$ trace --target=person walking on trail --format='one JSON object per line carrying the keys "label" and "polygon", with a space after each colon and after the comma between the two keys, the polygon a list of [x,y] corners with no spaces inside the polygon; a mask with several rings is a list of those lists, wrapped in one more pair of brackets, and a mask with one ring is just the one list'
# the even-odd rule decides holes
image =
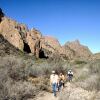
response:
{"label": "person walking on trail", "polygon": [[59,79],[59,89],[58,87],[59,90],[64,88],[64,86],[65,76],[61,73],[60,72]]}
{"label": "person walking on trail", "polygon": [[55,71],[52,71],[52,74],[50,76],[50,84],[52,87],[53,93],[55,97],[56,95],[57,87],[58,81],[59,83],[59,78],[57,74],[56,75]]}
{"label": "person walking on trail", "polygon": [[72,70],[69,70],[67,74],[68,78],[68,81],[71,82],[73,77],[73,73]]}

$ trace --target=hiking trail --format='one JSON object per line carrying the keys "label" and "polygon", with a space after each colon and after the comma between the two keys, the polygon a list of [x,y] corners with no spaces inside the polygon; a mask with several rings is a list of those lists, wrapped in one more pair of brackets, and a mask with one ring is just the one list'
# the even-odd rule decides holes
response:
{"label": "hiking trail", "polygon": [[100,99],[94,99],[95,95],[95,92],[91,91],[93,92],[89,91],[87,91],[80,87],[75,85],[75,83],[71,82],[72,83],[67,82],[65,85],[64,89],[62,91],[58,92],[57,93],[57,97],[55,97],[54,98],[53,93],[46,92],[44,91],[38,94],[36,98],[34,99],[30,99],[33,100],[66,100],[66,98],[69,100],[100,100]]}
{"label": "hiking trail", "polygon": [[70,88],[71,83],[67,82],[69,83],[66,83],[64,89],[62,91],[58,92],[57,93],[57,97],[55,97],[54,98],[53,93],[45,92],[40,93],[35,100],[59,100],[59,99],[61,92],[67,88],[67,89],[71,89]]}

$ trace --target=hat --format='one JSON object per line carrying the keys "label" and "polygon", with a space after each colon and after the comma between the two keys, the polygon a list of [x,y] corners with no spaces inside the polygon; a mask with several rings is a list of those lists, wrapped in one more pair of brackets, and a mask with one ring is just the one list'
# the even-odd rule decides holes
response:
{"label": "hat", "polygon": [[55,74],[55,71],[53,69],[52,74]]}

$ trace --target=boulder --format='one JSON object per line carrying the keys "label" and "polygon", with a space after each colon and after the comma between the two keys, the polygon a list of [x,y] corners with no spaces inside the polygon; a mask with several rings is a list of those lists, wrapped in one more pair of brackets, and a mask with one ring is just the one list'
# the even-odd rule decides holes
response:
{"label": "boulder", "polygon": [[30,33],[32,37],[34,40],[39,39],[42,37],[41,31],[40,33],[37,29],[33,28],[30,30]]}
{"label": "boulder", "polygon": [[50,57],[54,55],[53,54],[56,52],[59,52],[59,49],[61,49],[61,46],[58,40],[50,36],[44,36],[41,40],[41,47],[44,49],[45,55]]}
{"label": "boulder", "polygon": [[0,24],[0,35],[1,33],[4,37],[6,39],[12,44],[16,47],[20,49],[21,50],[23,50],[23,45],[24,47],[23,41],[20,34],[19,35],[19,31],[14,27],[17,25],[17,22],[10,19],[6,17],[5,16],[3,20]]}

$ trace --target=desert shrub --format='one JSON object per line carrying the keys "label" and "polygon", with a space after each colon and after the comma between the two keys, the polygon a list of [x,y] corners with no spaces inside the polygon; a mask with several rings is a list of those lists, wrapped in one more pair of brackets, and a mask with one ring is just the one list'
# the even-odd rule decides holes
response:
{"label": "desert shrub", "polygon": [[32,66],[29,66],[27,70],[29,71],[28,74],[29,72],[29,76],[37,77],[42,76],[47,76],[45,77],[49,78],[52,71],[53,70],[55,70],[57,73],[58,74],[61,72],[65,73],[67,68],[67,67],[66,63],[62,62],[58,61],[60,62],[57,62],[53,61],[49,62],[46,60],[42,61],[39,61],[38,64],[36,60],[36,64],[35,62]]}
{"label": "desert shrub", "polygon": [[92,99],[94,95],[94,93],[89,91],[87,91],[83,89],[78,87],[77,88],[73,87],[75,88],[71,87],[69,88],[71,89],[68,89],[64,90],[61,94],[60,92],[60,96],[59,100],[95,100],[93,99]]}
{"label": "desert shrub", "polygon": [[39,84],[37,85],[39,89],[43,91],[47,91],[50,92],[51,90],[50,84],[50,80],[47,78],[41,77],[41,79],[39,80],[41,80]]}
{"label": "desert shrub", "polygon": [[77,69],[75,76],[75,81],[79,81],[77,82],[83,81],[89,77],[89,68],[88,70],[89,65],[87,64],[83,65],[80,65],[76,66],[76,71]]}
{"label": "desert shrub", "polygon": [[100,91],[96,93],[95,100],[99,100],[100,98]]}
{"label": "desert shrub", "polygon": [[15,100],[27,100],[29,98],[34,98],[34,96],[35,96],[37,91],[36,87],[35,87],[30,83],[25,81],[23,82],[24,81],[21,81],[17,82],[13,83],[15,84],[8,83],[6,84],[10,86],[10,89],[8,86],[8,90],[9,92],[10,98],[15,98]]}
{"label": "desert shrub", "polygon": [[97,83],[96,88],[99,92],[100,90],[100,75],[97,80]]}
{"label": "desert shrub", "polygon": [[61,61],[60,63],[60,61],[58,62],[52,61],[50,62],[46,60],[41,60],[43,61],[39,60],[37,61],[31,66],[29,66],[27,70],[30,72],[28,72],[29,74],[29,81],[32,83],[41,90],[51,92],[50,81],[49,79],[51,74],[52,70],[54,70],[58,73],[57,74],[61,73],[59,72],[66,73],[67,65],[68,64]]}
{"label": "desert shrub", "polygon": [[84,81],[87,77],[86,75],[80,75],[79,77],[75,77],[75,81],[78,82]]}
{"label": "desert shrub", "polygon": [[17,58],[13,56],[8,56],[10,57],[4,57],[0,58],[0,61],[2,61],[0,64],[0,100],[6,100],[4,99],[9,100],[27,100],[27,98],[30,98],[35,96],[35,94],[38,90],[38,88],[37,88],[30,83],[26,81],[28,76],[27,66],[28,68],[28,66],[25,60],[25,63],[24,60],[20,58]]}
{"label": "desert shrub", "polygon": [[55,70],[57,73],[58,74],[61,72],[65,74],[68,68],[68,63],[65,62],[61,60],[59,62],[57,61],[53,61],[51,62],[52,70]]}
{"label": "desert shrub", "polygon": [[87,62],[85,61],[77,60],[73,62],[76,64],[87,64]]}
{"label": "desert shrub", "polygon": [[9,97],[8,91],[4,84],[5,83],[0,80],[0,99],[3,100],[10,98]]}
{"label": "desert shrub", "polygon": [[[39,60],[34,59],[34,57],[25,56],[15,56],[9,55],[11,56],[0,57],[0,89],[0,99],[2,100],[8,98],[6,99],[17,100],[27,100],[27,98],[29,98],[34,97],[38,90],[42,90],[49,91],[50,93],[51,89],[49,83],[49,78],[52,71],[53,70],[54,70],[59,74],[61,72],[65,72],[66,68],[67,68],[67,64],[61,61],[58,61],[60,62],[53,60],[52,61],[41,59],[37,59]],[[32,82],[28,81],[28,77],[30,77],[30,76],[34,78],[38,78],[42,76],[43,78],[38,80],[38,84],[34,85]]]}
{"label": "desert shrub", "polygon": [[5,65],[7,68],[7,75],[11,78],[16,81],[20,80],[24,80],[26,76],[26,68],[25,70],[26,66],[22,59],[10,58],[8,60],[4,60],[7,61]]}
{"label": "desert shrub", "polygon": [[91,62],[89,69],[90,67],[90,72],[93,76],[93,74],[97,76],[96,80],[96,84],[93,85],[93,88],[94,86],[96,90],[100,90],[100,82],[99,84],[100,80],[100,61],[96,60],[98,61],[96,61],[92,63]]}
{"label": "desert shrub", "polygon": [[38,76],[44,75],[44,71],[46,62],[42,63],[36,63],[38,62],[35,63],[31,66],[30,66],[27,68],[29,76],[36,77],[40,77]]}
{"label": "desert shrub", "polygon": [[75,76],[76,80],[75,81],[77,82],[78,86],[79,86],[85,89],[86,90],[90,91],[97,90],[95,91],[100,90],[100,62],[99,61],[95,61],[93,62],[89,62],[88,64],[84,65],[84,66],[81,70],[81,74],[77,74],[79,75],[76,77]]}
{"label": "desert shrub", "polygon": [[93,73],[91,74],[95,73],[96,74],[100,74],[100,62],[98,61],[99,62],[94,62],[90,64],[90,73]]}
{"label": "desert shrub", "polygon": [[97,80],[97,76],[95,75],[91,75],[89,76],[82,81],[78,81],[77,86],[83,88],[84,90],[91,91],[97,90],[98,83]]}

